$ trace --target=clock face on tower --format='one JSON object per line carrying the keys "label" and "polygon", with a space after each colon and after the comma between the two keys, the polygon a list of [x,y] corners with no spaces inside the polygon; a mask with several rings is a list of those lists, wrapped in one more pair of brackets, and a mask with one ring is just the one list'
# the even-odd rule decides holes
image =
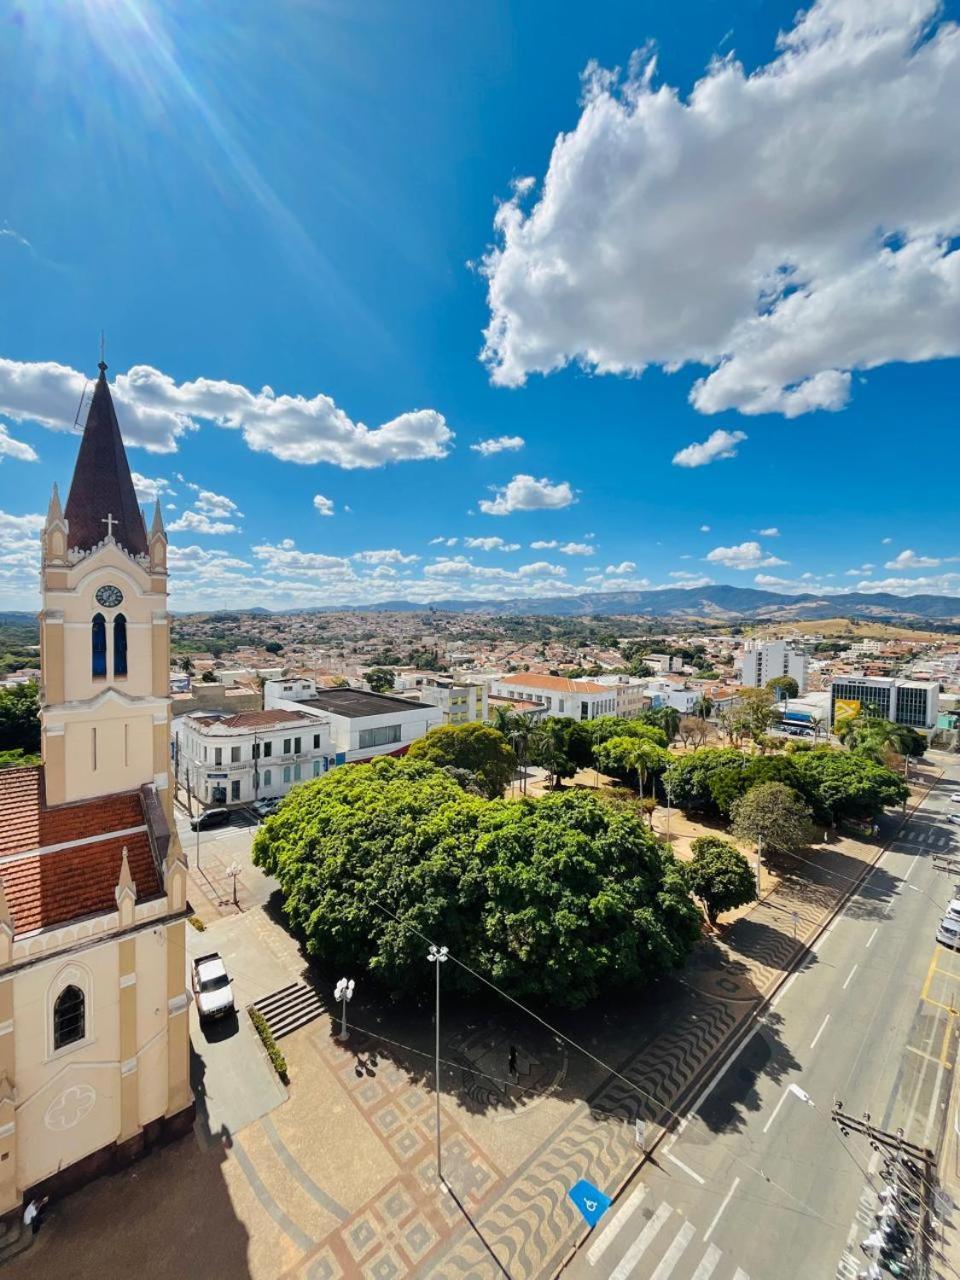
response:
{"label": "clock face on tower", "polygon": [[104,585],[97,590],[95,596],[97,603],[108,608],[114,608],[120,605],[123,599],[123,595],[120,589],[113,585]]}

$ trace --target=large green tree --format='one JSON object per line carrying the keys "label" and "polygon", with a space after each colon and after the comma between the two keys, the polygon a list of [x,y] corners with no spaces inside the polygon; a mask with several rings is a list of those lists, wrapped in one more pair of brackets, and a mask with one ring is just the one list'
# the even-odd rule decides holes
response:
{"label": "large green tree", "polygon": [[766,682],[765,688],[771,692],[776,700],[797,698],[799,694],[799,684],[795,678],[787,675],[781,675],[772,678]]}
{"label": "large green tree", "polygon": [[366,672],[365,679],[371,690],[376,693],[384,693],[394,688],[395,674],[390,668],[382,667],[374,667]]}
{"label": "large green tree", "polygon": [[756,899],[756,879],[748,861],[731,843],[715,837],[700,837],[692,842],[693,859],[683,867],[692,892],[703,905],[708,921],[714,926],[719,912],[731,910]]}
{"label": "large green tree", "polygon": [[0,689],[0,750],[21,750],[27,753],[37,752],[40,744],[39,701],[38,685],[35,680]]}
{"label": "large green tree", "polygon": [[810,811],[800,795],[790,787],[778,782],[766,782],[754,786],[733,805],[731,812],[731,830],[735,837],[757,843],[762,840],[764,851],[774,853],[796,852],[808,842],[810,822]]}
{"label": "large green tree", "polygon": [[476,777],[484,794],[491,799],[500,797],[512,780],[516,766],[516,755],[500,731],[480,722],[472,722],[461,725],[446,725],[435,728],[411,745],[408,754],[411,759],[425,760],[437,766],[469,771]]}
{"label": "large green tree", "polygon": [[886,807],[902,804],[909,794],[907,784],[900,775],[862,755],[822,747],[792,754],[790,758],[798,777],[798,788],[808,797],[818,820],[836,824],[848,819],[862,821],[878,818]]}
{"label": "large green tree", "polygon": [[608,774],[638,787],[643,795],[648,778],[661,775],[670,764],[671,757],[666,750],[648,739],[642,737],[624,736],[611,738],[594,748],[594,759],[598,768]]}
{"label": "large green tree", "polygon": [[[578,1008],[608,988],[632,988],[684,963],[699,933],[699,917],[679,864],[635,815],[581,791],[558,792],[534,801],[489,801],[466,794],[444,771],[408,757],[339,769],[292,792],[276,815],[260,827],[254,846],[254,862],[279,880],[288,918],[305,937],[308,951],[332,972],[367,973],[393,993],[423,992],[432,977],[424,960],[424,937],[449,946],[454,956],[516,997]],[[454,962],[445,968],[443,984],[469,992],[478,989],[477,979]]]}

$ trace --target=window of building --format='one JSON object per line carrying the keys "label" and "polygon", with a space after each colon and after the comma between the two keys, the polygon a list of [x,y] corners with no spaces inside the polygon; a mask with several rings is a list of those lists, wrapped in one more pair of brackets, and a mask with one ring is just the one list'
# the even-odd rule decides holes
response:
{"label": "window of building", "polygon": [[240,800],[240,784],[239,780],[233,780],[231,783],[231,800],[235,802]]}
{"label": "window of building", "polygon": [[271,741],[267,741],[262,744],[263,754],[264,757],[272,757],[272,747],[273,745]]}
{"label": "window of building", "polygon": [[283,739],[283,754],[285,755],[290,754],[291,748],[291,739]]}
{"label": "window of building", "polygon": [[322,764],[321,760],[317,759],[313,761],[313,776],[318,777],[321,772]]}
{"label": "window of building", "polygon": [[255,761],[260,758],[261,750],[259,742],[255,741],[252,745],[252,757]]}
{"label": "window of building", "polygon": [[114,677],[127,677],[127,631],[126,620],[124,614],[117,614],[114,620],[113,627],[113,665]]}
{"label": "window of building", "polygon": [[283,771],[283,781],[285,784],[289,784],[291,780],[291,770],[289,766],[284,766]]}
{"label": "window of building", "polygon": [[320,749],[321,734],[313,734],[313,749]]}
{"label": "window of building", "polygon": [[301,778],[301,766],[298,762],[294,766],[293,773],[294,781],[299,781]]}
{"label": "window of building", "polygon": [[266,788],[272,785],[272,773],[271,769],[266,769],[263,774],[263,784]]}
{"label": "window of building", "polygon": [[91,730],[91,769],[96,772],[98,766],[97,749],[97,730],[94,726]]}
{"label": "window of building", "polygon": [[239,763],[241,759],[241,746],[231,746],[231,763]]}
{"label": "window of building", "polygon": [[92,672],[93,678],[105,678],[107,674],[106,629],[104,616],[98,612],[92,620]]}
{"label": "window of building", "polygon": [[222,763],[222,749],[218,747],[214,749],[214,762],[215,766],[220,766]]}
{"label": "window of building", "polygon": [[580,717],[581,720],[585,720],[589,718],[588,704],[585,700],[581,702]]}
{"label": "window of building", "polygon": [[294,738],[294,754],[300,754],[302,749],[302,740],[299,736]]}
{"label": "window of building", "polygon": [[85,1035],[85,999],[82,990],[74,985],[69,985],[60,993],[55,1002],[53,1015],[54,1049],[57,1050],[70,1044],[83,1040]]}
{"label": "window of building", "polygon": [[362,749],[398,743],[401,741],[401,725],[394,725],[360,730],[358,746]]}

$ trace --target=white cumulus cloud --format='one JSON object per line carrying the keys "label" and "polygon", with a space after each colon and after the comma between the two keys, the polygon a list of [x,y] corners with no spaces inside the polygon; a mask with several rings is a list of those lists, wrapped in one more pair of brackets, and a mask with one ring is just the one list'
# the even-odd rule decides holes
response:
{"label": "white cumulus cloud", "polygon": [[553,483],[545,478],[539,480],[529,475],[520,474],[513,477],[505,487],[493,486],[494,499],[481,499],[478,505],[481,511],[489,515],[504,516],[516,511],[565,508],[577,501],[569,482]]}
{"label": "white cumulus cloud", "polygon": [[561,553],[570,556],[591,556],[595,554],[596,548],[588,543],[579,543],[571,541],[570,542],[559,544],[557,550]]}
{"label": "white cumulus cloud", "polygon": [[232,522],[213,519],[207,514],[193,510],[189,510],[184,512],[174,521],[167,526],[168,532],[175,532],[188,531],[194,533],[210,535],[226,535],[240,532],[240,527]]}
{"label": "white cumulus cloud", "polygon": [[960,355],[960,55],[960,31],[935,0],[820,0],[798,15],[767,63],[748,74],[733,54],[714,59],[688,96],[658,81],[652,57],[634,59],[627,77],[588,67],[581,114],[571,132],[557,136],[544,180],[535,192],[526,184],[499,207],[495,222],[497,241],[485,258],[490,316],[484,354],[494,382],[511,387],[576,360],[597,372],[637,374],[651,363],[673,370],[690,363],[709,367],[690,394],[700,412],[778,413],[790,418],[817,409],[840,410],[851,395],[851,371]]}
{"label": "white cumulus cloud", "polygon": [[519,436],[509,436],[505,435],[495,438],[486,439],[470,445],[471,450],[487,456],[506,451],[515,451],[523,448],[525,444],[524,438]]}
{"label": "white cumulus cloud", "polygon": [[705,556],[708,562],[722,564],[730,568],[741,570],[780,565],[788,563],[764,551],[757,541],[746,541],[741,544],[729,547],[716,547]]}
{"label": "white cumulus cloud", "polygon": [[334,504],[333,500],[320,494],[316,494],[313,499],[313,506],[320,516],[331,517],[334,515]]}
{"label": "white cumulus cloud", "polygon": [[9,457],[21,461],[33,462],[38,460],[38,456],[35,450],[29,444],[11,437],[5,425],[0,422],[0,458]]}
{"label": "white cumulus cloud", "polygon": [[898,570],[927,568],[939,566],[942,561],[938,558],[920,555],[912,549],[906,549],[890,560],[884,563],[884,568]]}
{"label": "white cumulus cloud", "polygon": [[739,431],[729,432],[718,428],[704,442],[692,443],[676,453],[672,460],[673,464],[684,467],[693,468],[708,464],[717,460],[734,458],[737,453],[737,445],[748,438],[745,432]]}
{"label": "white cumulus cloud", "polygon": [[520,543],[509,543],[499,536],[479,537],[468,537],[464,538],[464,544],[467,548],[488,551],[498,550],[506,552],[512,552],[520,549]]}
{"label": "white cumulus cloud", "polygon": [[[408,411],[374,429],[353,420],[327,396],[278,395],[268,386],[256,392],[238,384],[203,377],[182,383],[154,368],[141,364],[116,377],[111,387],[125,441],[155,453],[176,452],[180,437],[206,423],[240,431],[249,449],[300,464],[327,463],[347,469],[379,467],[391,462],[444,458],[448,454],[454,435],[441,414],[431,408]],[[29,420],[56,430],[72,430],[82,388],[91,385],[84,374],[55,362],[20,362],[0,358],[0,412],[18,421]]]}

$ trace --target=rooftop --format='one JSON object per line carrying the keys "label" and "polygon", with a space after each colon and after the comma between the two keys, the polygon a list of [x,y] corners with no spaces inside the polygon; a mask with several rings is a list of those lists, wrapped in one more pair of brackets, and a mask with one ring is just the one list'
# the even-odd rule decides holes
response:
{"label": "rooftop", "polygon": [[213,734],[225,730],[231,730],[237,732],[252,732],[259,729],[276,729],[281,727],[315,720],[316,718],[303,711],[271,709],[236,713],[229,715],[211,715],[204,713],[194,713],[185,717],[201,734]]}
{"label": "rooftop", "polygon": [[610,694],[610,687],[587,680],[578,681],[567,678],[547,675],[533,675],[528,673],[505,675],[499,678],[498,683],[511,686],[544,689],[561,693],[587,693]]}
{"label": "rooftop", "polygon": [[119,878],[123,848],[127,848],[129,865],[139,902],[162,894],[162,887],[150,844],[146,818],[139,792],[129,792],[53,807],[45,806],[41,766],[0,770],[0,877],[17,934],[116,909],[115,889]]}
{"label": "rooftop", "polygon": [[352,719],[388,715],[402,710],[409,712],[416,706],[407,699],[350,688],[319,690],[315,697],[304,700],[304,704],[336,715]]}

